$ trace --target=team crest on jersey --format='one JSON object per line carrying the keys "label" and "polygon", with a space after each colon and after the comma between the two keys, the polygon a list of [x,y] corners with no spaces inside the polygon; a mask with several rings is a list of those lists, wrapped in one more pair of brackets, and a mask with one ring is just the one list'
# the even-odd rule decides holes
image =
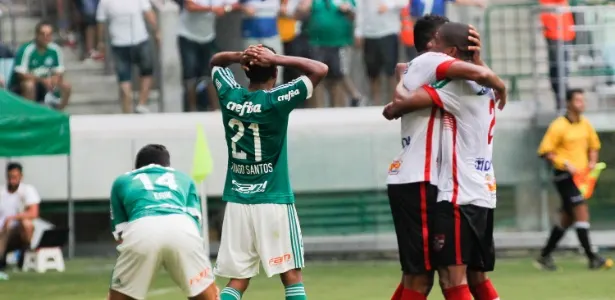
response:
{"label": "team crest on jersey", "polygon": [[390,164],[388,172],[391,175],[396,175],[398,174],[401,167],[402,161],[403,160],[395,160]]}
{"label": "team crest on jersey", "polygon": [[438,234],[434,236],[433,245],[434,252],[435,251],[439,251],[444,247],[445,241],[445,235],[443,234]]}

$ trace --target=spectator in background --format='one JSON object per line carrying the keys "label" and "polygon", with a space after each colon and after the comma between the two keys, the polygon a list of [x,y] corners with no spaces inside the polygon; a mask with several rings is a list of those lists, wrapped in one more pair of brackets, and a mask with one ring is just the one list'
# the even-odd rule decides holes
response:
{"label": "spectator in background", "polygon": [[540,0],[540,4],[543,8],[543,12],[539,15],[543,26],[543,33],[547,43],[548,50],[549,76],[552,88],[556,98],[556,108],[560,110],[565,108],[565,94],[568,88],[568,83],[567,83],[569,71],[567,67],[567,63],[570,57],[569,48],[572,42],[575,38],[574,23],[572,13],[566,10],[561,12],[555,12],[556,7],[565,8],[569,8],[568,0]]}
{"label": "spectator in background", "polygon": [[[274,49],[276,53],[283,55],[283,50],[282,43],[278,31],[277,20],[281,5],[280,0],[240,0],[242,10],[244,14],[241,27],[242,32],[242,36],[244,40],[244,47],[247,48],[251,45],[256,45],[261,44],[266,45]],[[279,84],[282,80],[281,76],[282,72],[278,72],[278,77],[277,81]]]}
{"label": "spectator in background", "polygon": [[12,72],[12,67],[13,63],[14,55],[13,51],[6,45],[0,42],[0,88],[6,88],[7,80]]}
{"label": "spectator in background", "polygon": [[446,8],[447,2],[453,2],[460,5],[475,6],[483,8],[486,6],[486,0],[433,0],[429,1],[421,0],[410,0],[410,6],[409,10],[413,21],[425,15],[429,14],[442,16],[446,16]]}
{"label": "spectator in background", "polygon": [[[283,45],[284,54],[290,56],[309,57],[309,46],[306,35],[301,32],[302,23],[295,17],[300,0],[281,0],[281,6],[278,21],[278,28]],[[285,68],[283,71],[283,80],[286,84],[302,75],[297,69],[289,68]]]}
{"label": "spectator in background", "polygon": [[[40,197],[35,188],[31,185],[21,182],[23,176],[21,164],[13,162],[8,164],[7,169],[7,183],[0,188],[0,280],[6,280],[9,276],[3,271],[6,267],[6,258],[8,252],[16,250],[28,250],[34,230],[33,220],[39,217],[39,205],[41,201]],[[23,265],[23,254],[21,256],[19,266]]]}
{"label": "spectator in background", "polygon": [[100,38],[99,51],[104,52],[105,46],[103,37],[105,37],[105,26],[108,24],[111,48],[119,84],[123,113],[132,113],[134,105],[132,95],[133,90],[132,83],[132,66],[137,66],[140,72],[140,80],[139,99],[135,111],[139,113],[150,113],[147,105],[152,84],[154,69],[154,49],[149,39],[149,35],[145,21],[149,23],[154,32],[157,45],[159,41],[159,34],[156,16],[152,9],[149,0],[101,0],[97,12],[97,18]]}
{"label": "spectator in background", "polygon": [[[68,103],[71,91],[71,87],[63,78],[65,67],[61,48],[56,44],[52,42],[53,34],[53,26],[47,22],[39,22],[35,28],[35,39],[20,46],[17,51],[14,63],[14,68],[8,85],[10,90],[28,99],[38,102],[44,102],[58,109],[63,109]],[[53,101],[47,102],[50,98]]]}
{"label": "spectator in background", "polygon": [[[185,0],[180,15],[178,39],[178,45],[182,67],[182,76],[185,96],[187,100],[187,107],[184,108],[185,111],[198,111],[197,81],[210,77],[209,61],[216,51],[215,40],[216,35],[215,24],[217,16],[221,16],[233,9],[232,5],[234,1],[229,1],[228,5],[220,6],[214,6],[215,2],[210,0]],[[210,110],[214,110],[218,108],[218,103],[216,93],[211,81],[207,81],[208,106]]]}
{"label": "spectator in background", "polygon": [[414,45],[414,23],[410,15],[409,6],[407,6],[402,9],[401,14],[401,28],[400,37],[405,49],[405,61],[409,62],[419,55]]}
{"label": "spectator in background", "polygon": [[100,0],[73,0],[80,20],[80,26],[84,40],[85,54],[86,61],[99,60],[103,58],[101,52],[97,51],[96,47],[97,43],[97,31],[96,24],[97,26],[96,13]]}
{"label": "spectator in background", "polygon": [[[361,97],[348,76],[351,62],[350,48],[353,44],[354,28],[353,23],[355,15],[356,3],[352,0],[342,0],[338,1],[328,0],[303,0],[299,10],[307,23],[306,27],[312,58],[326,64],[329,70],[325,84],[328,90],[332,107],[343,107],[347,105],[346,90],[351,90],[353,103],[359,104]],[[324,107],[324,94],[323,85],[319,85],[314,92],[314,100],[307,103],[311,107]]]}
{"label": "spectator in background", "polygon": [[407,4],[406,0],[357,0],[357,6],[355,36],[355,45],[363,50],[363,58],[367,75],[369,82],[371,100],[373,104],[379,105],[383,105],[381,89],[381,76],[383,72],[386,77],[387,83],[390,91],[394,91],[397,84],[395,80],[395,71],[399,57],[400,11]]}

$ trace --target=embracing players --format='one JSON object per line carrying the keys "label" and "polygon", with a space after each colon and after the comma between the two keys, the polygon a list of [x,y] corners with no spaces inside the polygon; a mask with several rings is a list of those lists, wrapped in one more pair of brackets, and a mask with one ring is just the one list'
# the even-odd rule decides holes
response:
{"label": "embracing players", "polygon": [[[440,233],[433,234],[432,230],[441,231],[434,222],[439,222],[439,214],[446,214],[446,208],[441,204],[436,205],[436,184],[445,192],[451,178],[445,176],[438,179],[437,161],[440,143],[440,109],[433,107],[432,101],[419,107],[416,101],[397,101],[386,106],[384,114],[388,119],[402,117],[402,144],[405,148],[392,164],[389,171],[389,194],[400,250],[400,257],[404,274],[403,284],[393,296],[393,300],[425,299],[431,287],[433,279],[431,254],[443,257],[432,261],[439,266],[441,261],[444,266],[448,266],[445,254],[449,245],[457,245],[459,235],[455,230],[448,241],[443,240]],[[464,79],[477,81],[487,86],[497,88],[499,92],[504,93],[503,82],[488,69],[454,59],[450,56],[440,53],[429,52],[418,57],[410,63],[402,81],[401,92],[418,88],[424,84],[439,81],[439,85],[445,85],[452,79]],[[472,59],[471,44],[468,36],[470,26],[452,23],[442,25],[443,32],[432,42],[430,37],[428,42],[434,45],[433,51],[446,52],[461,57],[468,55]],[[466,284],[466,267],[452,267],[456,272],[448,272],[448,268],[440,268],[444,292],[447,299],[465,299],[472,296]],[[497,299],[497,294],[490,281],[485,277],[483,272],[468,271],[468,277],[475,299]],[[469,255],[474,249],[463,249],[465,257],[457,251],[462,258],[460,264],[470,262]],[[425,35],[427,31],[417,31],[421,24],[419,19],[415,28],[415,36]],[[459,186],[455,187],[454,202],[456,206],[459,199]],[[452,196],[444,192],[438,198],[443,202]],[[488,271],[489,267],[477,269],[472,265],[471,271]],[[483,158],[482,164],[490,164],[490,158]],[[446,127],[450,118],[446,117],[444,122],[446,139]],[[463,242],[470,247],[473,240]],[[441,244],[446,245],[447,249],[439,249]],[[455,246],[453,250],[460,250]]]}
{"label": "embracing players", "polygon": [[168,273],[190,300],[217,300],[218,290],[215,284],[210,262],[205,253],[204,244],[201,232],[201,205],[192,179],[187,175],[170,168],[170,154],[164,146],[152,144],[141,148],[136,157],[135,170],[119,176],[113,184],[111,195],[111,219],[113,235],[120,244],[116,247],[119,255],[111,277],[111,283],[108,300],[118,300],[145,299],[150,283],[160,266],[164,266]]}
{"label": "embracing players", "polygon": [[[280,274],[285,290],[286,300],[303,300],[307,298],[302,280],[301,270],[304,266],[303,243],[288,172],[286,143],[289,113],[311,97],[315,86],[326,76],[328,69],[326,65],[309,59],[278,55],[270,48],[258,45],[250,47],[243,52],[220,52],[211,59],[213,81],[219,98],[228,151],[228,166],[223,198],[227,203],[223,224],[220,248],[214,272],[219,276],[230,278],[228,285],[221,292],[221,300],[239,300],[248,287],[250,279],[258,274],[260,262],[269,277]],[[278,66],[295,68],[305,74],[289,83],[275,87]],[[242,87],[236,82],[230,69],[225,67],[240,62],[250,82],[247,88]]]}

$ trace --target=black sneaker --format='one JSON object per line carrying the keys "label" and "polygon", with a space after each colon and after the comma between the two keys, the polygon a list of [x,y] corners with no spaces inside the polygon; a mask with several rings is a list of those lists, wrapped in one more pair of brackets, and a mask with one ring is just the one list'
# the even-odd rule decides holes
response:
{"label": "black sneaker", "polygon": [[558,269],[554,262],[554,261],[551,256],[546,256],[542,257],[542,256],[535,260],[534,265],[539,269],[547,271],[555,271]]}
{"label": "black sneaker", "polygon": [[614,263],[612,259],[608,258],[604,258],[597,255],[592,259],[590,260],[589,265],[589,269],[593,270],[604,269],[609,269],[612,267]]}

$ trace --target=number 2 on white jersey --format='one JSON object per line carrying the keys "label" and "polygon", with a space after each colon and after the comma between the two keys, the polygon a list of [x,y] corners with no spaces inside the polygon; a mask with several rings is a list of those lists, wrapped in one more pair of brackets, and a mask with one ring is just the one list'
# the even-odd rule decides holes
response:
{"label": "number 2 on white jersey", "polygon": [[174,174],[170,172],[167,172],[162,175],[156,179],[154,183],[153,183],[148,175],[143,173],[138,174],[133,177],[133,180],[140,180],[143,185],[144,189],[150,191],[154,189],[154,185],[159,186],[166,187],[171,190],[176,190],[178,186],[176,182]]}
{"label": "number 2 on white jersey", "polygon": [[[232,157],[236,159],[247,160],[247,154],[242,151],[237,149],[236,143],[242,138],[244,134],[245,128],[244,124],[240,121],[234,118],[229,121],[228,125],[232,130],[237,126],[237,131],[235,135],[231,139]],[[253,123],[247,127],[252,130],[254,139],[254,151],[255,161],[258,162],[262,160],[261,140],[260,139],[259,124]]]}
{"label": "number 2 on white jersey", "polygon": [[493,132],[496,121],[495,110],[495,101],[494,99],[490,99],[489,106],[489,111],[490,115],[493,115],[489,126],[488,138],[488,142],[489,146],[492,142],[493,140]]}

